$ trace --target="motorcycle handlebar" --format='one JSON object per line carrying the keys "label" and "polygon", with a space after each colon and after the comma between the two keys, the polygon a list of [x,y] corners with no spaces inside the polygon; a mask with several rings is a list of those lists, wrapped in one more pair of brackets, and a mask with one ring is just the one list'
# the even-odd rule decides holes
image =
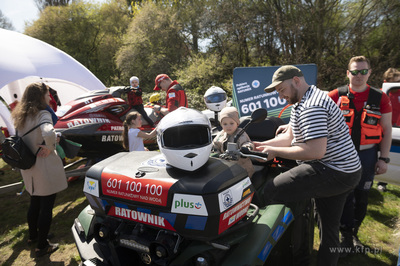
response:
{"label": "motorcycle handlebar", "polygon": [[268,160],[268,153],[265,153],[253,151],[251,150],[247,147],[241,147],[240,152],[242,156],[247,157],[251,157],[256,159],[260,159],[266,161]]}

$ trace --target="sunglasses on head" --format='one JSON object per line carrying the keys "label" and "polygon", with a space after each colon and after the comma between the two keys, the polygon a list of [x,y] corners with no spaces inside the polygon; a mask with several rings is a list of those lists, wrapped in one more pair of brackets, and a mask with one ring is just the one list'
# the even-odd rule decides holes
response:
{"label": "sunglasses on head", "polygon": [[361,70],[349,70],[350,73],[354,76],[358,75],[358,73],[361,73],[363,75],[367,75],[369,71],[369,69],[363,69]]}

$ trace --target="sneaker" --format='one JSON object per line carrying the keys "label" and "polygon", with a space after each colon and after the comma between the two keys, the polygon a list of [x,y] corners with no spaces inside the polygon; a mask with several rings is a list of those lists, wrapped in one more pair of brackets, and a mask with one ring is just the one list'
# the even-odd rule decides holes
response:
{"label": "sneaker", "polygon": [[50,254],[54,252],[59,248],[59,244],[57,243],[52,243],[48,242],[48,245],[44,248],[40,249],[36,249],[35,252],[36,257],[40,257],[46,255],[46,254]]}
{"label": "sneaker", "polygon": [[[32,238],[30,238],[27,240],[27,244],[30,246],[37,243],[38,239],[37,237],[35,238],[30,239]],[[47,240],[54,238],[54,234],[53,233],[49,233],[47,236]]]}
{"label": "sneaker", "polygon": [[361,250],[364,250],[364,246],[359,239],[358,236],[354,235],[353,236],[353,244],[355,249],[363,251]]}
{"label": "sneaker", "polygon": [[387,191],[386,184],[380,184],[377,186],[377,190],[381,192],[386,192]]}

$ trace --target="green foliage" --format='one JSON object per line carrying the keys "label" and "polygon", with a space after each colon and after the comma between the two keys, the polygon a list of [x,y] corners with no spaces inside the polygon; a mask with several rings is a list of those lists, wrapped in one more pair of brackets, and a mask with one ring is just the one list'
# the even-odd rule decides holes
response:
{"label": "green foliage", "polygon": [[231,88],[229,87],[224,88],[224,78],[221,74],[223,71],[223,67],[220,63],[220,59],[217,54],[211,54],[208,56],[199,54],[192,57],[185,68],[177,68],[174,72],[175,76],[180,77],[179,81],[187,91],[193,91],[203,95],[207,89],[214,85],[222,88],[227,91]]}
{"label": "green foliage", "polygon": [[141,6],[140,10],[136,12],[134,18],[130,24],[127,33],[124,37],[123,44],[116,55],[116,62],[118,67],[121,71],[123,80],[129,80],[130,76],[135,75],[139,77],[144,84],[153,84],[156,76],[161,73],[169,74],[173,78],[171,74],[174,67],[179,66],[184,64],[187,53],[187,48],[183,38],[180,33],[181,29],[175,14],[173,14],[170,7],[164,6],[161,8],[149,0]]}
{"label": "green foliage", "polygon": [[115,0],[101,6],[79,1],[66,6],[49,6],[44,9],[39,19],[33,22],[25,31],[26,34],[44,41],[66,52],[84,65],[98,77],[107,85],[112,85],[113,81],[119,77],[119,72],[114,63],[114,56],[121,43],[123,34],[124,34],[129,21],[129,13],[123,0]]}
{"label": "green foliage", "polygon": [[316,63],[318,67],[317,86],[323,89],[330,90],[347,82],[345,73],[348,60],[354,55],[364,55],[370,58],[373,70],[368,84],[381,87],[383,72],[389,67],[399,67],[400,57],[400,35],[396,34],[400,25],[400,4],[398,0],[369,0],[357,1],[325,0],[296,1],[290,0],[266,0],[260,1],[228,0],[135,1],[111,0],[104,4],[91,4],[81,1],[74,1],[66,6],[45,8],[37,21],[27,28],[26,33],[49,43],[67,52],[87,67],[108,86],[126,84],[131,75],[139,76],[145,89],[151,90],[156,74],[165,73],[184,84],[186,89],[201,93],[211,85],[220,85],[230,94],[232,89],[232,72],[235,67],[261,66]]}

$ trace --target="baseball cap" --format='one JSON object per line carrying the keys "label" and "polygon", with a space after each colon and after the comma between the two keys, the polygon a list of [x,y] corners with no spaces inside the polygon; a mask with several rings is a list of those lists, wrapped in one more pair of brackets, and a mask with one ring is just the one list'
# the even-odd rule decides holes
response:
{"label": "baseball cap", "polygon": [[155,81],[155,85],[154,90],[159,91],[157,90],[161,90],[160,86],[159,88],[158,85],[161,81],[165,79],[169,79],[169,76],[165,74],[160,74],[156,77]]}
{"label": "baseball cap", "polygon": [[274,91],[276,86],[280,84],[280,83],[284,81],[292,78],[296,76],[300,77],[304,76],[301,70],[298,68],[292,65],[286,65],[277,69],[274,73],[272,79],[272,83],[263,90],[268,93]]}

